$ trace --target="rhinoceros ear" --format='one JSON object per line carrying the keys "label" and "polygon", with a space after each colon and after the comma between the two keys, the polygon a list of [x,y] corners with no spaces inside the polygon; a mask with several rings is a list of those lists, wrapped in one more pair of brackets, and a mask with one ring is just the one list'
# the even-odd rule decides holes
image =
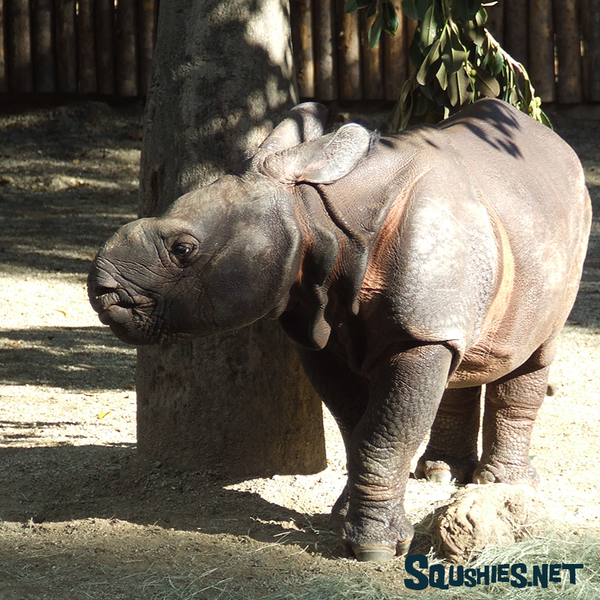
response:
{"label": "rhinoceros ear", "polygon": [[261,165],[266,156],[321,137],[324,131],[328,115],[328,111],[326,107],[318,103],[312,102],[306,102],[296,106],[290,110],[288,115],[271,133],[261,144],[252,160],[253,165]]}
{"label": "rhinoceros ear", "polygon": [[269,155],[265,160],[261,170],[266,174],[284,183],[306,182],[311,183],[331,183],[349,174],[367,154],[374,139],[374,134],[357,124],[348,124],[340,128],[337,132],[329,134],[313,141]]}

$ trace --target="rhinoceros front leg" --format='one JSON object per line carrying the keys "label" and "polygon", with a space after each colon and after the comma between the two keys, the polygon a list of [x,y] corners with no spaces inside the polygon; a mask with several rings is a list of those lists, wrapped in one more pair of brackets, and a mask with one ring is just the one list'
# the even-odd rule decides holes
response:
{"label": "rhinoceros front leg", "polygon": [[[341,358],[329,350],[314,351],[299,347],[298,351],[305,371],[315,389],[333,416],[340,430],[345,448],[348,457],[351,434],[365,412],[369,396],[369,380],[353,372]],[[346,486],[332,509],[332,523],[337,529],[343,524],[348,508],[348,490]]]}
{"label": "rhinoceros front leg", "polygon": [[348,508],[342,528],[342,539],[352,550],[358,560],[382,561],[407,552],[414,533],[413,527],[406,517],[404,507],[404,496],[412,458],[432,424],[446,385],[452,358],[452,351],[445,346],[432,344],[412,347],[384,361],[372,375],[368,405],[363,416],[352,432],[348,450]]}
{"label": "rhinoceros front leg", "polygon": [[481,386],[469,388],[446,389],[432,427],[429,441],[426,450],[419,460],[415,472],[416,478],[426,478],[433,482],[444,483],[454,480],[459,483],[470,482],[474,471],[478,463],[477,442],[480,425],[480,408]]}
{"label": "rhinoceros front leg", "polygon": [[483,425],[483,450],[481,459],[472,479],[477,483],[526,483],[536,486],[539,482],[539,477],[530,460],[529,450],[532,431],[538,411],[544,399],[548,381],[549,367],[526,373],[527,365],[521,371],[526,370],[523,374],[516,373],[486,387],[486,395]]}

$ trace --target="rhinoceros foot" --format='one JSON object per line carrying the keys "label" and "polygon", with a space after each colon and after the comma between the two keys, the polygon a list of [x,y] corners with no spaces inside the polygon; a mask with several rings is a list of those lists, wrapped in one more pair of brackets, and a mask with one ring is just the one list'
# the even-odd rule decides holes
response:
{"label": "rhinoceros foot", "polygon": [[[350,507],[348,486],[346,486],[332,509],[331,521],[332,527],[338,532],[343,555],[347,557],[353,556],[360,562],[385,562],[408,553],[414,534],[414,528],[405,516],[402,507],[380,507],[380,512],[375,511],[377,518],[370,518],[366,515],[353,515]],[[384,513],[387,513],[386,523],[382,522]]]}
{"label": "rhinoceros foot", "polygon": [[353,557],[360,562],[386,562],[391,560],[398,556],[402,556],[408,553],[413,538],[412,535],[409,539],[398,542],[395,548],[386,545],[376,544],[351,544],[341,541],[343,555],[348,558]]}
{"label": "rhinoceros foot", "polygon": [[403,508],[399,506],[380,506],[370,517],[368,509],[356,511],[350,507],[339,530],[340,540],[347,556],[354,556],[358,561],[381,562],[386,562],[397,556],[402,556],[408,552],[414,535],[414,528],[405,515]]}
{"label": "rhinoceros foot", "polygon": [[488,463],[482,463],[474,470],[472,481],[478,484],[502,483],[511,484],[529,484],[535,488],[539,485],[540,479],[536,470],[530,463],[522,466],[508,465],[492,461]]}
{"label": "rhinoceros foot", "polygon": [[[380,545],[358,545],[352,547],[353,554],[358,561],[363,562],[386,562],[393,559],[396,555],[398,553],[396,549]],[[410,546],[410,540],[408,544]]]}
{"label": "rhinoceros foot", "polygon": [[425,478],[432,482],[446,484],[452,481],[459,483],[466,483],[471,482],[473,473],[478,463],[477,457],[475,455],[459,458],[444,455],[427,450],[419,460],[414,474],[417,479]]}

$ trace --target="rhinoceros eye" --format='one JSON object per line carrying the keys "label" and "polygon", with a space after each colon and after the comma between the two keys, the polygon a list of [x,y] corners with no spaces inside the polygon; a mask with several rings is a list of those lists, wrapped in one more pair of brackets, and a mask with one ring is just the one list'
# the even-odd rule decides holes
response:
{"label": "rhinoceros eye", "polygon": [[176,243],[172,248],[172,253],[178,258],[184,258],[188,256],[194,251],[194,247],[191,243],[185,243]]}
{"label": "rhinoceros eye", "polygon": [[167,244],[167,247],[171,256],[176,263],[181,266],[187,265],[198,252],[197,252],[199,245],[197,240],[193,237],[189,235],[184,235],[177,237]]}

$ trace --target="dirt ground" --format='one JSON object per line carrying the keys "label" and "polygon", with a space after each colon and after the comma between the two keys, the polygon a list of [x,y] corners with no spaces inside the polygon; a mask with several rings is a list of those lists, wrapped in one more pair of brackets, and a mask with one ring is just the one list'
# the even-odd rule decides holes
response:
{"label": "dirt ground", "polygon": [[[197,598],[261,598],[289,593],[328,581],[342,587],[358,576],[361,586],[344,597],[361,599],[366,588],[383,585],[404,595],[403,562],[367,566],[341,556],[329,527],[328,513],[344,484],[344,455],[332,418],[326,416],[328,470],[312,476],[281,476],[266,480],[218,481],[211,473],[167,471],[158,464],[144,471],[136,460],[134,368],[136,351],[118,341],[97,320],[86,299],[85,280],[91,257],[112,232],[135,216],[143,112],[139,105],[112,107],[100,103],[84,102],[58,107],[4,111],[0,116],[0,600],[43,600]],[[584,164],[596,214],[581,291],[563,336],[558,360],[551,376],[556,390],[542,408],[534,434],[532,453],[542,481],[539,493],[546,501],[558,526],[569,532],[600,531],[600,480],[597,475],[600,451],[600,122],[552,112],[555,129],[576,148]],[[430,546],[424,523],[435,508],[446,503],[456,488],[410,480],[406,506],[420,533],[417,550],[428,553]]]}

